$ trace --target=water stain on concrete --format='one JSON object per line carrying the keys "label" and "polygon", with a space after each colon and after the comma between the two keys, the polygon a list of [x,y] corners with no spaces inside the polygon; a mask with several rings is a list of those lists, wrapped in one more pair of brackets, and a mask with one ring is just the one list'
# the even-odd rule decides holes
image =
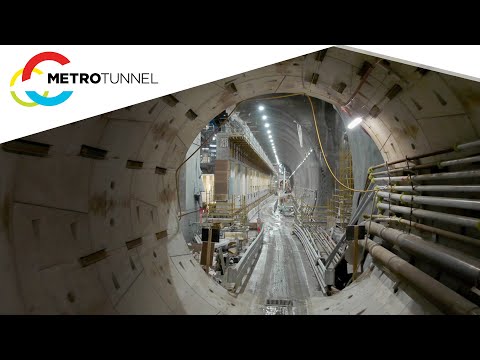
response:
{"label": "water stain on concrete", "polygon": [[159,124],[157,123],[153,125],[152,130],[151,130],[154,141],[157,142],[160,140],[165,139],[169,139],[173,138],[177,135],[178,131],[179,130],[166,124]]}

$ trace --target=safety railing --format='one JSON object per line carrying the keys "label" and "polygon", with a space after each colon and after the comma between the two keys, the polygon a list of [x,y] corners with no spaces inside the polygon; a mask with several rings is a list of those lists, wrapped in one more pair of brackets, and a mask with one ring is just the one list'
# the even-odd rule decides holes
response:
{"label": "safety railing", "polygon": [[260,253],[262,248],[265,228],[263,226],[260,232],[252,243],[243,255],[238,263],[232,267],[228,267],[224,276],[226,284],[233,284],[233,289],[237,289],[243,285],[244,279],[248,272],[252,269],[252,265],[254,264]]}

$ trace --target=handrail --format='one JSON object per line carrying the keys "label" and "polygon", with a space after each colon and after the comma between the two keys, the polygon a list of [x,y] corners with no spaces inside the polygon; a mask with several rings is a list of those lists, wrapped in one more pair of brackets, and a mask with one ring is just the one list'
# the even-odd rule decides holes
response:
{"label": "handrail", "polygon": [[265,227],[263,225],[260,232],[244,254],[238,263],[233,267],[228,267],[226,272],[225,277],[227,283],[234,283],[236,289],[243,284],[243,278],[247,271],[251,266],[262,248]]}

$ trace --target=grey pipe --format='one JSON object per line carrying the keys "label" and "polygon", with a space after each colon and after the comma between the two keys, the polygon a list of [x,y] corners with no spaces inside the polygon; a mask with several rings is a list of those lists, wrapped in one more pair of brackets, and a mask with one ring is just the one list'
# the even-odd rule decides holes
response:
{"label": "grey pipe", "polygon": [[458,294],[446,286],[389,251],[371,240],[359,240],[360,246],[366,247],[372,257],[378,261],[388,269],[409,283],[416,289],[416,291],[437,307],[440,310],[447,314],[462,315],[480,315],[480,308],[476,305]]}
{"label": "grey pipe", "polygon": [[406,171],[411,170],[423,169],[431,167],[436,167],[440,168],[457,165],[464,164],[468,164],[480,161],[480,155],[475,156],[459,158],[457,159],[447,160],[439,162],[432,162],[425,164],[418,165],[414,165],[409,167],[404,167],[391,169],[383,171],[377,172],[371,174],[372,176],[383,175],[388,175],[389,173]]}
{"label": "grey pipe", "polygon": [[480,211],[480,201],[471,200],[459,198],[450,198],[442,197],[424,196],[408,195],[396,194],[382,191],[378,191],[378,196],[383,198],[388,199],[398,200],[404,203],[412,203],[423,204],[427,205],[448,207]]}
{"label": "grey pipe", "polygon": [[397,191],[402,191],[406,192],[417,191],[421,192],[424,191],[429,192],[427,191],[436,192],[480,192],[480,185],[417,185],[408,185],[406,186],[392,186],[390,190]]}
{"label": "grey pipe", "polygon": [[452,179],[456,179],[473,178],[480,177],[480,170],[471,170],[469,171],[449,172],[433,174],[414,175],[410,177],[406,176],[386,177],[377,177],[371,178],[373,182],[383,181],[390,182],[388,181],[395,182],[416,181],[435,180]]}
{"label": "grey pipe", "polygon": [[471,142],[458,145],[454,148],[457,150],[464,150],[472,148],[475,148],[480,146],[480,140],[476,140],[476,141]]}
{"label": "grey pipe", "polygon": [[386,227],[372,221],[366,221],[362,223],[370,233],[383,239],[412,255],[426,259],[437,265],[446,271],[463,279],[476,286],[480,277],[480,261],[462,254],[457,253],[461,258],[453,255],[451,250],[439,245],[427,242],[418,236],[406,233],[396,229]]}
{"label": "grey pipe", "polygon": [[377,206],[379,209],[388,210],[398,213],[409,215],[411,214],[416,217],[442,221],[447,223],[479,229],[480,229],[480,219],[457,215],[453,214],[449,214],[427,210],[413,208],[383,203],[378,203]]}
{"label": "grey pipe", "polygon": [[480,156],[474,156],[470,157],[458,159],[455,159],[443,161],[438,164],[439,169],[440,168],[444,167],[457,165],[464,164],[468,164],[480,161]]}
{"label": "grey pipe", "polygon": [[395,222],[410,226],[417,229],[426,231],[454,240],[467,244],[480,247],[480,240],[470,237],[456,233],[434,227],[407,220],[402,218],[396,217],[378,217],[374,216],[375,221],[380,221]]}

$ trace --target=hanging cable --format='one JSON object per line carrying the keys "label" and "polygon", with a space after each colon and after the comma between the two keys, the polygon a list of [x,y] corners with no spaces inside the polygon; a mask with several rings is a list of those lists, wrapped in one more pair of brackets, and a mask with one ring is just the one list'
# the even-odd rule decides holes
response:
{"label": "hanging cable", "polygon": [[355,192],[366,193],[371,192],[375,192],[375,190],[362,190],[351,188],[348,186],[344,184],[337,178],[333,172],[327,159],[324,151],[319,132],[316,118],[314,106],[310,96],[305,94],[304,94],[307,98],[309,101],[312,112],[313,120],[315,127],[318,140],[321,152],[327,167],[330,173],[337,183],[338,183],[343,187],[348,190]]}

